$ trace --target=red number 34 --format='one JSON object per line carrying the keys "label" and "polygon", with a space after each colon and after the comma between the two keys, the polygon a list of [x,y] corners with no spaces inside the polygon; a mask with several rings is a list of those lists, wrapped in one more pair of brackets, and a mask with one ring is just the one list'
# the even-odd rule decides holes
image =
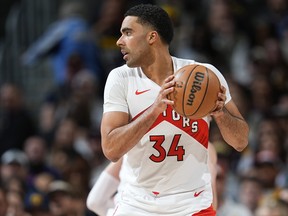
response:
{"label": "red number 34", "polygon": [[152,154],[149,158],[153,161],[158,163],[164,161],[167,155],[168,156],[175,156],[177,157],[177,161],[183,161],[183,157],[185,154],[185,148],[184,150],[183,146],[178,146],[181,135],[182,134],[178,134],[174,135],[172,142],[168,151],[168,153],[166,153],[166,151],[164,147],[162,145],[165,140],[165,136],[163,135],[156,135],[150,136],[150,141],[153,142],[154,142],[153,148],[157,150],[158,154],[159,155]]}

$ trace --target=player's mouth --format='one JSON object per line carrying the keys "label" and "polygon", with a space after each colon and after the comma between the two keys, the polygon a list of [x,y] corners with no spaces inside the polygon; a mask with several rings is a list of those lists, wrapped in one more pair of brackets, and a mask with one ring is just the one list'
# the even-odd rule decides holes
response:
{"label": "player's mouth", "polygon": [[123,59],[126,60],[127,58],[128,52],[124,51],[126,50],[121,50],[121,52],[123,55]]}

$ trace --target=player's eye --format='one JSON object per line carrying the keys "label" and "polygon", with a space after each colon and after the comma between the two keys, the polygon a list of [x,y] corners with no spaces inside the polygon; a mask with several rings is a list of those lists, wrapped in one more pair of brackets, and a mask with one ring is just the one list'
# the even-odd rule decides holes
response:
{"label": "player's eye", "polygon": [[132,32],[130,31],[126,31],[125,34],[127,36],[131,36]]}

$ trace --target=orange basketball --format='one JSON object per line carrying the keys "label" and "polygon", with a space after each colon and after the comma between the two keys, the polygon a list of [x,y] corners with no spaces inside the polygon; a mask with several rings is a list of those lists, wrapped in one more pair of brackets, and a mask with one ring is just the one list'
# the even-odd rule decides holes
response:
{"label": "orange basketball", "polygon": [[218,96],[217,96],[220,91],[220,83],[218,77],[211,70],[206,67],[202,65],[192,64],[193,65],[188,65],[181,68],[175,73],[175,89],[172,93],[168,95],[168,98],[174,101],[174,105],[173,107],[176,112],[185,117],[192,119],[198,119],[206,116],[216,108],[216,103]]}

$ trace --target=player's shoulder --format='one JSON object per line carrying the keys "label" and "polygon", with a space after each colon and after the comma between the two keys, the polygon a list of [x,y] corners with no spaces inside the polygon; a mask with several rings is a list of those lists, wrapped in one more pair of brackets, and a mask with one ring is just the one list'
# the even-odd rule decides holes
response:
{"label": "player's shoulder", "polygon": [[189,64],[193,64],[202,65],[208,68],[214,72],[219,73],[221,72],[215,67],[215,66],[210,63],[203,62],[199,62],[191,59],[187,59],[175,57],[172,57],[173,62],[176,67],[176,69],[178,69],[184,66]]}
{"label": "player's shoulder", "polygon": [[172,56],[173,66],[174,64],[174,69],[176,69],[177,70],[186,65],[193,64],[195,64],[195,61],[194,60],[181,58],[176,57]]}
{"label": "player's shoulder", "polygon": [[116,73],[120,74],[127,73],[131,71],[133,71],[134,68],[132,68],[128,67],[125,63],[124,65],[119,66],[111,70],[109,74],[116,74],[114,73],[118,74]]}
{"label": "player's shoulder", "polygon": [[[215,66],[210,63],[202,62],[195,61],[195,60],[172,57],[173,63],[174,65],[174,69],[177,70],[186,65],[193,64],[201,65],[204,66],[209,69],[216,74],[216,75],[220,80],[221,84],[226,83],[226,80],[223,75]],[[226,84],[225,85],[226,87]]]}
{"label": "player's shoulder", "polygon": [[215,66],[210,63],[196,62],[195,60],[195,64],[201,65],[206,67],[207,68],[208,68],[212,71],[217,74],[220,73],[221,73]]}
{"label": "player's shoulder", "polygon": [[125,78],[129,77],[129,75],[133,74],[136,70],[137,72],[137,68],[132,68],[128,67],[125,63],[124,65],[117,67],[111,70],[109,74],[109,77],[114,77],[114,78],[118,77],[121,78]]}

